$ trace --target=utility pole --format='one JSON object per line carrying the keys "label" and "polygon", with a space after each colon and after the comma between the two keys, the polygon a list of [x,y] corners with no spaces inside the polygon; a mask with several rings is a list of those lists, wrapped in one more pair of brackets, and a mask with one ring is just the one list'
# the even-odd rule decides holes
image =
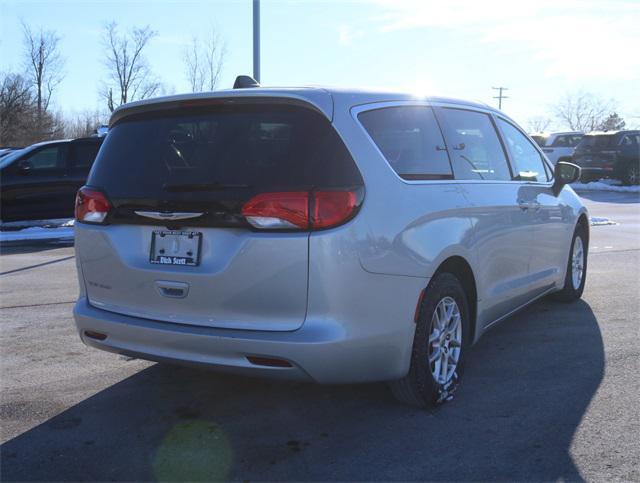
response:
{"label": "utility pole", "polygon": [[253,78],[260,84],[260,0],[253,0]]}
{"label": "utility pole", "polygon": [[498,96],[494,96],[493,98],[498,100],[499,106],[498,106],[501,111],[502,108],[502,99],[506,99],[509,97],[504,95],[503,96],[503,91],[505,91],[509,89],[505,87],[492,87],[492,89],[496,90],[500,91],[499,92]]}

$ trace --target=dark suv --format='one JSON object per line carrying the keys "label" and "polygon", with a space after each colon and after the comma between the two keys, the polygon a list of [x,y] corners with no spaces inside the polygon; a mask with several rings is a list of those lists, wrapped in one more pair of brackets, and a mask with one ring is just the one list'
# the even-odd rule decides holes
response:
{"label": "dark suv", "polygon": [[582,181],[588,181],[605,177],[620,179],[624,184],[635,185],[640,184],[640,130],[627,130],[623,131],[603,132],[594,132],[586,134],[576,148],[573,157],[573,162],[582,167]]}
{"label": "dark suv", "polygon": [[50,219],[73,218],[75,193],[84,183],[103,140],[100,136],[71,140],[51,141],[36,144],[11,153],[0,159],[0,177],[1,181],[0,198],[0,219],[4,222]]}

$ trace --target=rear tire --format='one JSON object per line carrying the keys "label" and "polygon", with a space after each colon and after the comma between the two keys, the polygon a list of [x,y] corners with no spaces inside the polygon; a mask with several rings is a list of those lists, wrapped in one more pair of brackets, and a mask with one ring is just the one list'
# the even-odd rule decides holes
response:
{"label": "rear tire", "polygon": [[636,185],[640,184],[640,165],[631,164],[626,168],[625,173],[623,179],[623,184],[628,185]]}
{"label": "rear tire", "polygon": [[465,359],[470,341],[470,324],[467,298],[462,284],[457,277],[450,273],[444,272],[435,276],[427,287],[420,309],[415,331],[410,368],[408,373],[404,378],[388,383],[393,394],[399,401],[415,406],[424,407],[448,401],[459,386],[463,377]]}
{"label": "rear tire", "polygon": [[588,245],[587,229],[582,222],[577,225],[572,239],[564,285],[563,289],[555,294],[556,299],[563,302],[569,303],[579,299],[583,293],[587,275]]}

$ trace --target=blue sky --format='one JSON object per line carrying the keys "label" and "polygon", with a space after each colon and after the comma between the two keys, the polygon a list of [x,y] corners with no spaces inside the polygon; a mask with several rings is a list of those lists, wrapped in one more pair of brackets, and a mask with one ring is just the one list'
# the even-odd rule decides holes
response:
{"label": "blue sky", "polygon": [[[503,110],[525,125],[530,117],[546,114],[555,101],[567,92],[583,90],[614,99],[629,125],[640,126],[640,0],[606,0],[504,1],[423,0],[315,1],[262,0],[262,84],[267,85],[295,85],[320,84],[397,89],[475,99],[494,104],[492,86],[507,86],[510,98],[504,101]],[[226,45],[227,54],[220,86],[229,88],[238,73],[252,73],[251,0],[149,1],[61,1],[0,0],[0,71],[21,70],[21,19],[34,28],[54,29],[62,37],[61,49],[66,61],[66,76],[54,100],[55,107],[68,113],[104,106],[97,93],[104,74],[101,38],[103,26],[114,19],[122,28],[149,25],[158,32],[146,52],[149,63],[171,93],[188,90],[182,61],[184,48],[193,35],[204,35],[213,25]]]}

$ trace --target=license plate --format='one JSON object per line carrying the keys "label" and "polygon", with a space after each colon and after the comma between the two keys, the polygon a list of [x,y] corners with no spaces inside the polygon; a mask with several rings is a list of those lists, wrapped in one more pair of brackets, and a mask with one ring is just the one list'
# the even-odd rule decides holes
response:
{"label": "license plate", "polygon": [[182,231],[165,231],[157,230],[152,233],[150,256],[150,262],[154,264],[192,266],[199,266],[202,233],[198,232]]}

